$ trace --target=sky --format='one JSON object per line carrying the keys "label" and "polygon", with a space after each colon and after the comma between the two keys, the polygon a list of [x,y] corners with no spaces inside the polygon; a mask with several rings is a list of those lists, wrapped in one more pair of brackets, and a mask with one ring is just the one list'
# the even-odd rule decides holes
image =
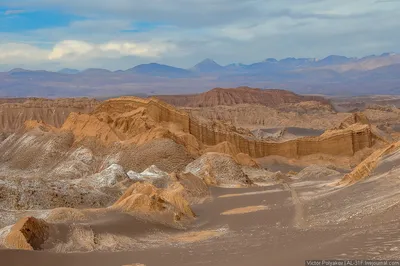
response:
{"label": "sky", "polygon": [[127,69],[139,64],[154,62],[187,68],[206,58],[211,58],[223,65],[231,63],[253,63],[269,58],[304,57],[321,58],[333,54],[357,57],[388,52],[400,52],[400,0],[145,0],[0,0],[0,70],[7,70],[18,67],[56,71],[62,68],[70,68],[83,69],[88,68]]}

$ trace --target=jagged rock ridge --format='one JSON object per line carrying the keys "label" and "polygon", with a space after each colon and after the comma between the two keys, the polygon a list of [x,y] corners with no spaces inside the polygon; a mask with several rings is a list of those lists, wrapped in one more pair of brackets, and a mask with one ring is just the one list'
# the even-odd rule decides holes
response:
{"label": "jagged rock ridge", "polygon": [[289,158],[296,158],[307,155],[320,153],[325,154],[351,156],[358,151],[375,145],[376,137],[372,133],[369,125],[354,124],[343,129],[329,131],[319,137],[306,137],[280,143],[261,141],[239,133],[235,128],[216,123],[210,124],[201,123],[187,113],[178,109],[155,98],[145,99],[133,97],[122,97],[105,101],[92,114],[71,114],[63,126],[63,130],[71,130],[78,139],[89,137],[95,137],[105,143],[111,143],[117,141],[122,141],[129,143],[143,144],[153,139],[162,138],[170,138],[181,144],[185,145],[189,150],[200,153],[205,148],[225,142],[232,144],[237,152],[247,154],[254,158],[258,158],[273,155],[277,155]]}

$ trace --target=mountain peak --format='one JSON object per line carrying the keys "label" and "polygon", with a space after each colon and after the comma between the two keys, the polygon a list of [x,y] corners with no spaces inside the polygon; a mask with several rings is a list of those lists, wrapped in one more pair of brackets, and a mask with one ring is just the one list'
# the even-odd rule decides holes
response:
{"label": "mountain peak", "polygon": [[213,59],[207,58],[205,59],[198,64],[217,64]]}
{"label": "mountain peak", "polygon": [[146,64],[141,64],[134,67],[124,72],[130,72],[138,74],[147,75],[157,76],[161,77],[178,78],[188,77],[192,76],[192,73],[188,70],[171,66],[162,64],[154,63],[150,63]]}
{"label": "mountain peak", "polygon": [[342,64],[347,63],[355,59],[344,56],[338,55],[330,55],[322,59],[316,61],[319,66],[324,66],[331,65]]}
{"label": "mountain peak", "polygon": [[193,67],[191,69],[198,72],[214,72],[223,70],[223,67],[217,63],[213,60],[209,58],[207,58],[197,64]]}

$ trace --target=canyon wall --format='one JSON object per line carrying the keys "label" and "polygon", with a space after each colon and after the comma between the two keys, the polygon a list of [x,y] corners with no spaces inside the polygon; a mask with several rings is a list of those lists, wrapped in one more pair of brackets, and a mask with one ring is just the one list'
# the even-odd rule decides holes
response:
{"label": "canyon wall", "polygon": [[42,121],[47,124],[57,127],[61,127],[71,112],[89,113],[94,110],[98,103],[96,100],[85,98],[57,99],[53,100],[49,99],[31,98],[23,99],[17,98],[19,99],[0,99],[0,132],[13,132],[23,126],[25,121],[32,120]]}
{"label": "canyon wall", "polygon": [[[272,142],[256,140],[250,136],[245,136],[239,133],[235,130],[221,123],[200,123],[197,119],[192,117],[187,113],[161,101],[155,98],[145,99],[133,97],[122,97],[120,98],[107,100],[98,107],[91,115],[95,115],[99,121],[107,121],[107,127],[113,132],[114,140],[119,136],[124,135],[119,140],[125,140],[136,137],[137,132],[142,133],[153,130],[155,125],[159,125],[164,122],[174,127],[174,133],[178,132],[182,132],[187,135],[191,135],[205,148],[208,146],[213,146],[223,142],[231,143],[241,153],[249,154],[252,158],[259,158],[272,155],[276,155],[293,158],[319,153],[332,155],[351,156],[356,152],[365,148],[373,146],[375,139],[368,125],[364,125],[356,124],[343,129],[329,131],[318,137],[306,137],[284,142]],[[99,132],[104,131],[103,126],[97,130],[94,126],[93,131]],[[62,128],[66,129],[74,127],[76,129],[77,125]],[[75,124],[72,120],[68,124]],[[140,132],[136,128],[143,128]],[[137,116],[139,112],[141,116]],[[73,114],[71,117],[77,116]]]}
{"label": "canyon wall", "polygon": [[248,154],[254,158],[259,158],[272,155],[277,155],[291,158],[295,158],[308,155],[321,153],[324,154],[352,156],[356,152],[365,148],[373,146],[374,138],[368,126],[363,126],[336,131],[329,134],[316,137],[306,137],[284,142],[271,142],[249,139],[233,132],[217,132],[205,125],[197,123],[198,122],[190,118],[190,134],[194,135],[201,143],[212,146],[225,141],[232,143],[240,152]]}

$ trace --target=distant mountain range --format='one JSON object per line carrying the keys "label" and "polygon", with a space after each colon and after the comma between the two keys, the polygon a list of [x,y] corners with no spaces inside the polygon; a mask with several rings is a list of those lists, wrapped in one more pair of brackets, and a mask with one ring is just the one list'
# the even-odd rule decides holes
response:
{"label": "distant mountain range", "polygon": [[63,69],[57,72],[41,71],[34,71],[22,69],[14,69],[8,72],[0,72],[0,97],[45,96],[49,97],[66,96],[100,96],[143,93],[150,94],[186,94],[203,92],[215,87],[231,87],[244,86],[287,89],[300,93],[339,95],[382,94],[400,94],[400,55],[393,53],[385,53],[381,55],[373,55],[362,58],[353,58],[336,55],[332,55],[322,59],[310,58],[287,58],[280,60],[271,58],[248,65],[236,63],[223,66],[210,59],[205,59],[189,69],[185,69],[156,63],[142,64],[126,70],[111,71],[106,69],[88,69],[81,71],[74,69]]}

